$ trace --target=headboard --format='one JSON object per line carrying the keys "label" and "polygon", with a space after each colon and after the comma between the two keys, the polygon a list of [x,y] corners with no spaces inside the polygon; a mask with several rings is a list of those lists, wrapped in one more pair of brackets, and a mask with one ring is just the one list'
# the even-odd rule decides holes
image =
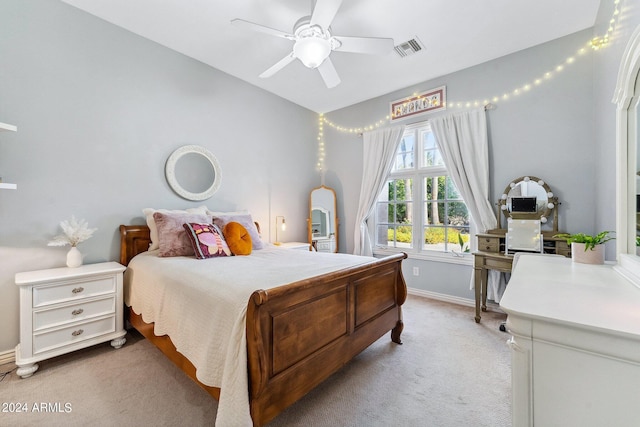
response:
{"label": "headboard", "polygon": [[120,249],[120,264],[127,266],[130,260],[139,253],[147,251],[151,242],[150,235],[150,228],[146,225],[120,225],[121,248]]}
{"label": "headboard", "polygon": [[[147,251],[151,242],[150,235],[150,228],[146,225],[120,225],[121,248],[120,249],[120,263],[125,266],[127,266],[131,259],[139,253]],[[255,222],[258,232],[260,233],[260,226],[258,222]]]}

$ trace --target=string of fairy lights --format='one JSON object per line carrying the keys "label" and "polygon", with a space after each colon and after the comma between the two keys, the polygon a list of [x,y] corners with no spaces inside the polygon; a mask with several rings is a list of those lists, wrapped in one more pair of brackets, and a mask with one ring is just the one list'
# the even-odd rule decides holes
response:
{"label": "string of fairy lights", "polygon": [[[505,101],[529,92],[553,78],[557,74],[561,73],[568,67],[572,65],[580,58],[585,56],[591,51],[596,51],[606,47],[617,25],[620,14],[621,0],[613,0],[614,8],[606,33],[602,36],[598,36],[591,39],[561,63],[537,77],[511,90],[482,99],[478,99],[471,101],[447,101],[443,104],[448,108],[467,108],[485,106]],[[319,113],[318,120],[318,133],[317,137],[318,147],[318,158],[316,169],[321,172],[326,171],[325,156],[326,156],[324,134],[325,125],[339,132],[357,135],[382,127],[390,123],[393,116],[389,115],[365,126],[352,127],[340,125],[329,120],[323,113]],[[411,101],[419,100],[424,96],[414,92]]]}

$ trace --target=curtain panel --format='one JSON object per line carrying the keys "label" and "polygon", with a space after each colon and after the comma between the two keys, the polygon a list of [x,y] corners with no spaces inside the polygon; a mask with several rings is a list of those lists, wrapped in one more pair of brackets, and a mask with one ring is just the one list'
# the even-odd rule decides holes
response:
{"label": "curtain panel", "polygon": [[373,248],[368,227],[368,220],[374,210],[378,196],[383,189],[392,167],[396,151],[403,136],[405,125],[367,132],[363,133],[363,173],[354,233],[354,254],[372,256]]}
{"label": "curtain panel", "polygon": [[[489,193],[489,175],[488,142],[485,107],[434,118],[430,120],[430,125],[450,176],[459,191],[467,206],[477,230],[481,232],[496,228],[497,222],[493,209],[488,197]],[[496,271],[490,271],[487,296],[498,303],[504,289],[504,284],[500,285],[500,274]],[[471,281],[472,287],[474,283],[472,275]]]}

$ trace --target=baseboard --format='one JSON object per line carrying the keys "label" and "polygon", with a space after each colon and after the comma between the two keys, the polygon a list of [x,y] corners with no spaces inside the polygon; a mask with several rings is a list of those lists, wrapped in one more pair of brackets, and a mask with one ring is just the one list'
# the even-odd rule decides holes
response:
{"label": "baseboard", "polygon": [[[413,288],[407,288],[408,294],[422,297],[451,303],[471,307],[475,307],[475,301],[470,299],[429,291]],[[487,302],[487,311],[493,311],[503,313],[498,304],[490,302]]]}
{"label": "baseboard", "polygon": [[0,353],[0,365],[8,364],[10,363],[14,363],[15,361],[15,350],[11,350]]}

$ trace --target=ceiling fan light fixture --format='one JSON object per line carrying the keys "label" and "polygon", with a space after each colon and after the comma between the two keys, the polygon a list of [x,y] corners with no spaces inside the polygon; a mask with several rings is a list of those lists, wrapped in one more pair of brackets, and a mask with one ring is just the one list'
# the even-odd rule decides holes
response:
{"label": "ceiling fan light fixture", "polygon": [[320,37],[307,37],[298,39],[294,45],[293,50],[295,56],[308,68],[316,68],[321,65],[324,60],[328,57],[332,50],[331,44],[330,40]]}

